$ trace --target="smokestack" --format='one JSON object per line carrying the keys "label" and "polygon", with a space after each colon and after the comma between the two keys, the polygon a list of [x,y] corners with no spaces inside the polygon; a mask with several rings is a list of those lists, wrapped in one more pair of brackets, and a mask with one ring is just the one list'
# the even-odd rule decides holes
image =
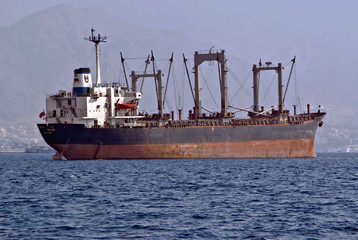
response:
{"label": "smokestack", "polygon": [[81,96],[84,94],[89,94],[90,92],[90,88],[92,87],[92,83],[91,74],[90,68],[80,68],[74,70],[74,77],[73,86],[72,93],[73,91],[73,96]]}

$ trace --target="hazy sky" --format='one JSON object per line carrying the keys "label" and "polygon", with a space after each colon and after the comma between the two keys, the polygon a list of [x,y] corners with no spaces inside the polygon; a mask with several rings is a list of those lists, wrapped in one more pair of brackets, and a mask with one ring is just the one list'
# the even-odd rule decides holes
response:
{"label": "hazy sky", "polygon": [[26,16],[30,15],[34,12],[60,4],[68,4],[80,8],[88,6],[98,6],[110,14],[124,19],[142,26],[184,31],[193,34],[202,31],[208,32],[212,29],[218,29],[232,26],[245,24],[248,26],[254,21],[261,24],[267,24],[268,28],[284,31],[289,31],[293,28],[295,31],[314,30],[322,28],[336,28],[338,31],[343,29],[348,32],[350,28],[356,27],[357,21],[358,0],[345,0],[341,1],[333,0],[274,0],[270,1],[262,0],[153,0],[61,0],[0,0],[0,26],[8,26]]}
{"label": "hazy sky", "polygon": [[[0,27],[8,27],[12,24],[36,12],[61,4],[70,5],[79,9],[91,6],[99,7],[109,14],[124,19],[137,25],[150,28],[170,30],[178,30],[186,33],[204,46],[212,43],[249,64],[256,63],[260,58],[274,62],[287,62],[296,54],[298,60],[296,64],[298,70],[297,79],[310,87],[304,93],[308,95],[319,87],[325,99],[330,97],[333,101],[354,104],[357,100],[357,89],[356,81],[358,72],[357,68],[358,42],[358,0],[212,0],[0,0]],[[105,32],[109,37],[112,33]],[[322,89],[328,89],[326,94]],[[316,94],[311,94],[310,98]]]}

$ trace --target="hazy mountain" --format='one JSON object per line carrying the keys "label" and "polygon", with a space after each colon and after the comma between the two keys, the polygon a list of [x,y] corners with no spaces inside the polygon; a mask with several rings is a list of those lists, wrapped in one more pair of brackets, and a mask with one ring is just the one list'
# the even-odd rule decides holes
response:
{"label": "hazy mountain", "polygon": [[108,43],[102,45],[102,61],[109,61],[116,69],[120,68],[119,54],[121,50],[126,57],[146,57],[152,49],[156,55],[170,57],[172,50],[179,53],[188,49],[195,49],[198,44],[191,40],[184,33],[145,29],[110,16],[96,8],[75,9],[69,6],[61,5],[50,9],[36,13],[29,17],[24,19],[8,28],[1,29],[0,36],[0,49],[1,53],[0,76],[4,85],[0,91],[4,104],[0,105],[1,112],[6,113],[1,116],[1,120],[33,120],[44,107],[44,98],[46,93],[53,93],[60,89],[71,89],[73,70],[78,67],[91,66],[94,73],[94,52],[92,44],[85,41],[84,37],[89,35],[91,26],[108,36]]}
{"label": "hazy mountain", "polygon": [[[139,58],[136,65],[128,59],[129,70],[144,71],[144,59],[153,50],[158,60],[169,57],[174,51],[175,67],[171,88],[183,91],[186,87],[186,93],[179,96],[187,109],[193,106],[184,69],[182,65],[182,52],[191,60],[195,50],[209,49],[213,45],[217,48],[225,49],[229,57],[229,68],[228,81],[230,85],[230,99],[235,105],[248,106],[252,102],[251,91],[252,79],[251,71],[252,63],[260,60],[287,63],[294,55],[298,56],[293,85],[299,87],[303,108],[306,103],[311,103],[315,107],[322,103],[328,111],[325,127],[319,131],[317,141],[320,149],[341,145],[358,144],[358,132],[355,121],[358,114],[350,109],[356,109],[358,69],[354,66],[358,64],[357,56],[358,50],[358,36],[355,32],[345,31],[334,33],[327,29],[315,32],[292,35],[284,41],[276,41],[280,36],[270,37],[266,25],[252,21],[252,25],[238,24],[236,29],[225,33],[217,32],[199,43],[182,32],[144,28],[112,16],[97,8],[78,9],[65,5],[59,6],[35,13],[10,26],[0,28],[0,77],[2,84],[0,91],[2,98],[0,108],[1,126],[24,124],[34,124],[39,121],[38,115],[45,107],[45,94],[55,93],[60,89],[71,89],[73,70],[79,67],[91,67],[94,79],[95,74],[93,45],[83,38],[89,35],[92,27],[102,34],[108,36],[108,42],[101,45],[102,80],[113,81],[122,80],[119,51],[123,52],[124,56],[130,58]],[[214,102],[212,96],[217,97],[219,84],[215,81],[217,64],[206,64],[202,68],[213,74],[202,73],[203,98],[208,108],[216,108],[220,101],[218,97]],[[150,89],[147,95],[150,100],[154,98],[152,81],[144,84]],[[149,101],[142,101],[146,110],[156,110],[155,106],[144,105]],[[179,94],[171,103],[174,111],[178,102]],[[168,64],[164,61],[157,61],[164,71]],[[296,97],[285,104],[289,108],[295,102]],[[273,76],[269,76],[266,85],[268,86]],[[285,74],[286,80],[289,67],[286,65]],[[268,107],[276,103],[267,102]],[[189,72],[192,67],[189,60]],[[210,92],[206,86],[210,86]]]}
{"label": "hazy mountain", "polygon": [[[62,5],[32,14],[9,27],[0,27],[0,77],[2,84],[0,91],[2,97],[0,107],[0,126],[3,139],[10,139],[28,141],[26,134],[32,134],[32,137],[40,137],[34,124],[40,121],[38,115],[45,107],[45,95],[55,93],[60,89],[66,89],[71,90],[74,69],[80,67],[90,67],[95,77],[95,62],[93,45],[83,38],[89,35],[92,27],[100,32],[108,35],[108,43],[101,45],[102,60],[102,79],[109,81],[119,80],[120,68],[120,50],[127,57],[146,57],[152,49],[158,58],[169,58],[172,51],[179,53],[185,52],[184,49],[191,53],[200,45],[188,37],[183,33],[171,31],[152,30],[133,25],[123,20],[110,16],[98,8],[77,9],[70,6]],[[15,134],[13,130],[19,127],[24,124],[26,130]],[[153,86],[150,91],[154,90]],[[140,60],[144,63],[144,59]]]}
{"label": "hazy mountain", "polygon": [[[4,79],[4,87],[0,91],[6,105],[1,105],[0,109],[7,114],[1,116],[2,121],[12,121],[16,119],[33,122],[44,107],[45,93],[54,93],[59,89],[71,89],[74,68],[90,66],[94,74],[95,72],[94,65],[95,61],[93,44],[83,39],[90,34],[90,28],[93,27],[104,35],[108,35],[108,43],[101,44],[102,80],[113,81],[124,77],[119,75],[121,70],[120,59],[120,51],[128,58],[146,57],[153,50],[158,60],[169,57],[174,51],[175,65],[182,65],[178,70],[181,78],[186,81],[186,75],[183,76],[182,52],[186,57],[192,59],[195,50],[208,49],[213,45],[209,43],[198,43],[191,39],[183,33],[175,31],[164,31],[140,27],[109,15],[97,8],[78,9],[65,5],[61,5],[53,8],[38,12],[7,28],[1,30],[0,45],[2,56],[0,69],[1,79]],[[141,69],[133,68],[126,69],[129,76],[130,70],[143,71],[144,65]],[[158,62],[159,67],[167,64]],[[189,89],[184,97],[190,96]],[[146,59],[140,59],[143,66]],[[189,64],[189,72],[193,66]],[[150,91],[155,90],[150,85]],[[246,66],[248,71],[250,66]]]}

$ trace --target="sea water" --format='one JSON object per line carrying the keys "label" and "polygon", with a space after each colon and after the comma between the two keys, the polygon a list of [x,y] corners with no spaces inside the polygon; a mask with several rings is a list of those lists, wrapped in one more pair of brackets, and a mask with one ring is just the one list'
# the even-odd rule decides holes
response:
{"label": "sea water", "polygon": [[358,154],[337,154],[321,153],[314,159],[239,159],[187,160],[137,160],[91,161],[53,161],[50,154],[0,154],[0,239],[247,239],[358,239]]}

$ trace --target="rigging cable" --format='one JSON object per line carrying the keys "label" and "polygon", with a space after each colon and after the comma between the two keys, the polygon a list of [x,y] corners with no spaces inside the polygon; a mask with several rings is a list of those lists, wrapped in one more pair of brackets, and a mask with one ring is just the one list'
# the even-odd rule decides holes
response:
{"label": "rigging cable", "polygon": [[179,110],[178,105],[178,101],[177,96],[176,94],[178,93],[177,89],[177,85],[175,77],[175,68],[173,65],[173,84],[174,98],[176,109]]}
{"label": "rigging cable", "polygon": [[184,95],[185,83],[186,81],[183,80],[187,77],[185,77],[185,68],[182,68],[182,76],[184,76],[180,79],[183,79],[178,83],[181,83],[180,90],[180,92],[178,92],[178,110],[182,110],[184,106],[185,94]]}
{"label": "rigging cable", "polygon": [[[149,54],[145,62],[146,65],[145,66],[144,74],[146,74],[148,66],[150,63],[150,59],[149,61],[150,56]],[[141,81],[141,86],[140,91],[141,93],[143,88],[144,82],[144,76]]]}
{"label": "rigging cable", "polygon": [[287,92],[291,77],[292,73],[292,71],[294,67],[296,56],[294,56],[294,58],[290,61],[292,61],[292,65],[290,71],[287,83],[285,90],[283,100],[283,104],[285,101],[285,100]]}
{"label": "rigging cable", "polygon": [[[92,50],[93,49],[94,49],[96,48],[91,45],[91,47],[91,51],[89,51],[90,53],[85,61],[86,61],[85,66],[88,66],[89,64],[90,58],[91,60],[93,56],[95,51]],[[87,40],[86,42],[88,42]]]}
{"label": "rigging cable", "polygon": [[299,93],[299,91],[297,83],[297,79],[296,66],[294,69],[294,73],[295,89],[295,99],[297,102],[300,112],[302,112],[302,107],[300,98]]}
{"label": "rigging cable", "polygon": [[[248,74],[243,83],[242,82],[240,86],[239,84],[239,88],[235,93],[233,97],[234,98],[236,98],[237,94],[238,94],[243,90],[247,95],[248,96],[252,98],[252,97],[246,88],[244,88],[244,86],[248,80],[251,75],[251,71],[252,73],[251,69]],[[240,82],[236,76],[233,72],[234,71],[229,71],[229,73],[234,79],[234,80],[240,84]]]}
{"label": "rigging cable", "polygon": [[188,59],[186,59],[184,53],[183,55],[183,59],[184,63],[187,76],[189,83],[190,89],[191,91],[194,104],[195,104],[195,98],[192,85],[191,83],[189,71],[187,65],[187,63],[186,63]]}
{"label": "rigging cable", "polygon": [[[172,53],[170,60],[169,58],[169,63],[167,63],[167,65],[169,64],[168,71],[167,82],[166,80],[164,95],[164,102],[166,101],[166,95],[169,82],[170,74],[172,66],[173,60],[173,54],[175,53]],[[164,105],[164,103],[162,104]],[[167,101],[168,103],[168,100]]]}
{"label": "rigging cable", "polygon": [[122,55],[122,52],[120,52],[121,61],[123,70],[124,76],[126,82],[126,86],[128,90],[129,88],[129,86],[127,77],[124,63],[125,60]]}
{"label": "rigging cable", "polygon": [[273,82],[276,77],[276,75],[274,74],[270,83],[264,96],[262,100],[263,103],[265,101],[269,91],[271,89]]}
{"label": "rigging cable", "polygon": [[155,60],[155,58],[152,50],[151,53],[151,59],[153,66],[153,73],[155,85],[156,95],[157,99],[159,99],[158,91],[158,87],[156,73],[156,68],[157,70]]}
{"label": "rigging cable", "polygon": [[[107,79],[109,79],[108,75],[110,74],[108,73],[109,71],[113,73],[114,77],[114,79],[116,79],[116,75],[114,70],[113,69],[112,65],[111,64],[110,65],[111,61],[110,62],[106,54],[103,53],[102,55],[103,55],[105,62],[105,68],[106,66],[105,70],[106,78]],[[113,80],[109,81],[107,80],[107,82],[113,82]]]}
{"label": "rigging cable", "polygon": [[[129,69],[130,74],[132,71],[132,70],[127,62],[125,60],[124,65],[125,63],[125,68],[123,69]],[[129,85],[127,85],[128,89],[129,91]],[[124,73],[125,74],[126,74],[125,70]],[[127,83],[126,82],[126,84],[127,84]]]}
{"label": "rigging cable", "polygon": [[[200,70],[200,72],[204,80],[206,86],[209,92],[214,103],[217,108],[218,108],[218,106],[212,93],[209,87],[205,77],[203,73],[202,72],[201,68],[199,68]],[[212,67],[211,70],[209,74],[207,75],[210,75],[212,73],[213,69]]]}

